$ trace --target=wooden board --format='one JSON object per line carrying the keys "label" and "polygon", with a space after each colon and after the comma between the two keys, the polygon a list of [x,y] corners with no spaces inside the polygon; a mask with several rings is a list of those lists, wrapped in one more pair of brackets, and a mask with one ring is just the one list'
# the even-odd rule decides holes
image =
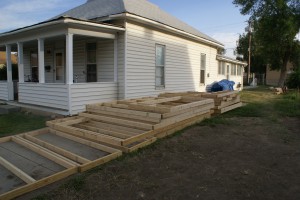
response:
{"label": "wooden board", "polygon": [[128,119],[124,119],[113,117],[106,116],[102,115],[91,114],[87,113],[80,113],[79,116],[83,117],[97,121],[106,122],[113,124],[127,126],[127,127],[136,128],[144,130],[152,130],[152,126],[153,124],[146,123],[133,121]]}
{"label": "wooden board", "polygon": [[219,110],[215,110],[214,113],[219,114],[221,114],[237,108],[242,106],[242,102],[241,102],[234,104],[230,106],[228,106]]}
{"label": "wooden board", "polygon": [[[39,179],[35,179],[30,176],[23,171],[19,166],[19,168],[10,163],[9,161],[1,157],[0,158],[0,164],[10,171],[22,180],[28,184],[17,188],[2,194],[0,194],[0,199],[12,199],[21,195],[39,188],[59,180],[71,175],[77,172],[78,170],[77,166],[73,164],[73,162],[63,158],[56,154],[46,150],[44,148],[38,149],[36,145],[26,141],[20,136],[14,136],[6,137],[4,141],[3,138],[0,142],[1,144],[7,142],[15,142],[24,147],[30,151],[34,152],[46,157],[48,159],[53,161],[65,169],[50,176]],[[30,160],[34,158],[29,157],[25,158]],[[44,129],[36,131],[39,132],[43,132]]]}
{"label": "wooden board", "polygon": [[[33,133],[29,134],[25,134],[24,137],[25,138],[31,141],[35,142],[39,145],[44,147],[54,152],[64,156],[80,164],[78,167],[80,172],[82,172],[92,168],[100,165],[118,157],[122,155],[122,152],[119,150],[95,143],[81,138],[75,137],[71,135],[58,131],[56,131],[52,129],[48,129],[48,134],[53,134],[58,136],[84,145],[101,151],[109,153],[108,155],[102,157],[95,160],[90,160],[67,150],[44,141],[33,136],[32,135],[38,136],[40,134],[35,134]],[[83,148],[82,151],[84,151]]]}

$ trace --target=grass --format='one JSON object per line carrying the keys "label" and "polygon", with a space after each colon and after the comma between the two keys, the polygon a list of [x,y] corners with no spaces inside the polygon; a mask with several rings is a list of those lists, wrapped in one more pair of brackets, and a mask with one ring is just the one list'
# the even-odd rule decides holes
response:
{"label": "grass", "polygon": [[213,127],[219,124],[230,125],[230,120],[227,118],[238,117],[260,117],[268,120],[272,122],[277,122],[279,118],[286,117],[300,117],[300,94],[296,91],[291,91],[286,94],[279,95],[275,95],[267,86],[261,86],[256,88],[248,90],[241,91],[241,98],[245,105],[239,108],[215,117],[203,121],[198,125],[203,126],[209,126]]}
{"label": "grass", "polygon": [[0,115],[0,137],[30,131],[38,129],[45,127],[45,122],[50,119],[46,117],[45,117],[28,114],[27,114],[19,112],[17,113],[12,113],[4,115]]}

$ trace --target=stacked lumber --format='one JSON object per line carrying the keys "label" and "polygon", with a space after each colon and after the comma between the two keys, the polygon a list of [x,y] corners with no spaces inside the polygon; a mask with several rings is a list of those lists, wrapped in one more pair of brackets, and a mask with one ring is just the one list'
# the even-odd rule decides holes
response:
{"label": "stacked lumber", "polygon": [[149,97],[103,103],[99,104],[87,105],[87,112],[79,115],[91,119],[104,122],[104,117],[110,117],[110,120],[106,120],[105,123],[116,123],[123,126],[136,129],[148,131],[147,136],[157,137],[159,134],[162,138],[163,132],[167,132],[170,134],[172,133],[171,129],[174,129],[179,126],[183,127],[184,123],[191,123],[191,119],[195,122],[199,119],[210,117],[210,111],[214,104],[212,100],[208,99],[198,98],[194,99],[189,97],[179,96],[174,96],[170,97]]}
{"label": "stacked lumber", "polygon": [[170,93],[164,93],[159,95],[159,97],[170,97],[179,96],[179,95],[186,99],[195,100],[208,99],[212,99],[214,103],[214,107],[212,109],[213,114],[221,114],[242,106],[242,103],[240,99],[240,94],[239,96],[238,91],[222,91],[218,92],[209,93],[199,92],[190,92]]}
{"label": "stacked lumber", "polygon": [[213,99],[215,105],[213,110],[213,114],[221,114],[237,108],[242,106],[242,103],[240,99],[240,94],[239,96],[238,91],[219,91],[221,92],[207,93],[202,95],[203,97]]}

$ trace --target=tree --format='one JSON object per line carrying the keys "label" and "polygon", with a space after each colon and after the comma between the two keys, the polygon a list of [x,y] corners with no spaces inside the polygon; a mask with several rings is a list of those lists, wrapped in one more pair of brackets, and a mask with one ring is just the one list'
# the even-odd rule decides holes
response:
{"label": "tree", "polygon": [[278,85],[283,87],[287,73],[287,65],[289,61],[293,61],[292,59],[300,56],[298,49],[299,43],[295,38],[300,28],[300,7],[299,0],[234,0],[233,3],[237,6],[241,7],[240,12],[244,15],[250,15],[250,20],[254,21],[254,34],[256,47],[255,52],[261,56],[270,67],[272,70],[280,69],[281,73]]}
{"label": "tree", "polygon": [[[251,73],[266,73],[266,68],[267,64],[263,56],[259,54],[260,53],[256,51],[257,47],[256,46],[255,38],[252,37],[251,44]],[[248,60],[249,56],[248,50],[249,48],[249,33],[245,34],[243,34],[239,36],[238,44],[236,50],[237,54],[239,55],[243,55],[243,59],[239,57],[237,57],[237,60]]]}

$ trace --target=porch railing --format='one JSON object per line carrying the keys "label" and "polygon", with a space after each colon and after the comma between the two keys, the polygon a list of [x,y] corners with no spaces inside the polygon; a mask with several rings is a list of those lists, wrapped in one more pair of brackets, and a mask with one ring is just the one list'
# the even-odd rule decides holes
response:
{"label": "porch railing", "polygon": [[46,83],[48,84],[32,83],[19,83],[19,102],[29,104],[42,106],[60,109],[67,110],[68,110],[69,101],[68,98],[68,86],[64,84],[52,84]]}
{"label": "porch railing", "polygon": [[[59,109],[63,110],[72,115],[78,114],[80,112],[85,111],[85,106],[89,104],[108,101],[117,100],[118,96],[117,87],[117,82],[98,82],[96,83],[79,83],[67,85],[68,84],[47,83],[43,84],[39,83],[19,83],[18,94],[18,101],[21,103],[29,104],[37,106],[42,106],[50,108]],[[7,82],[0,82],[0,99],[7,100],[8,96],[7,88]]]}
{"label": "porch railing", "polygon": [[70,85],[71,89],[70,95],[71,105],[71,115],[76,114],[79,112],[85,111],[85,105],[95,103],[108,101],[117,100],[118,96],[117,87],[117,83],[115,82],[98,82],[96,83],[82,83],[72,84]]}
{"label": "porch railing", "polygon": [[8,99],[8,86],[6,81],[0,81],[0,100],[4,100],[7,101]]}

